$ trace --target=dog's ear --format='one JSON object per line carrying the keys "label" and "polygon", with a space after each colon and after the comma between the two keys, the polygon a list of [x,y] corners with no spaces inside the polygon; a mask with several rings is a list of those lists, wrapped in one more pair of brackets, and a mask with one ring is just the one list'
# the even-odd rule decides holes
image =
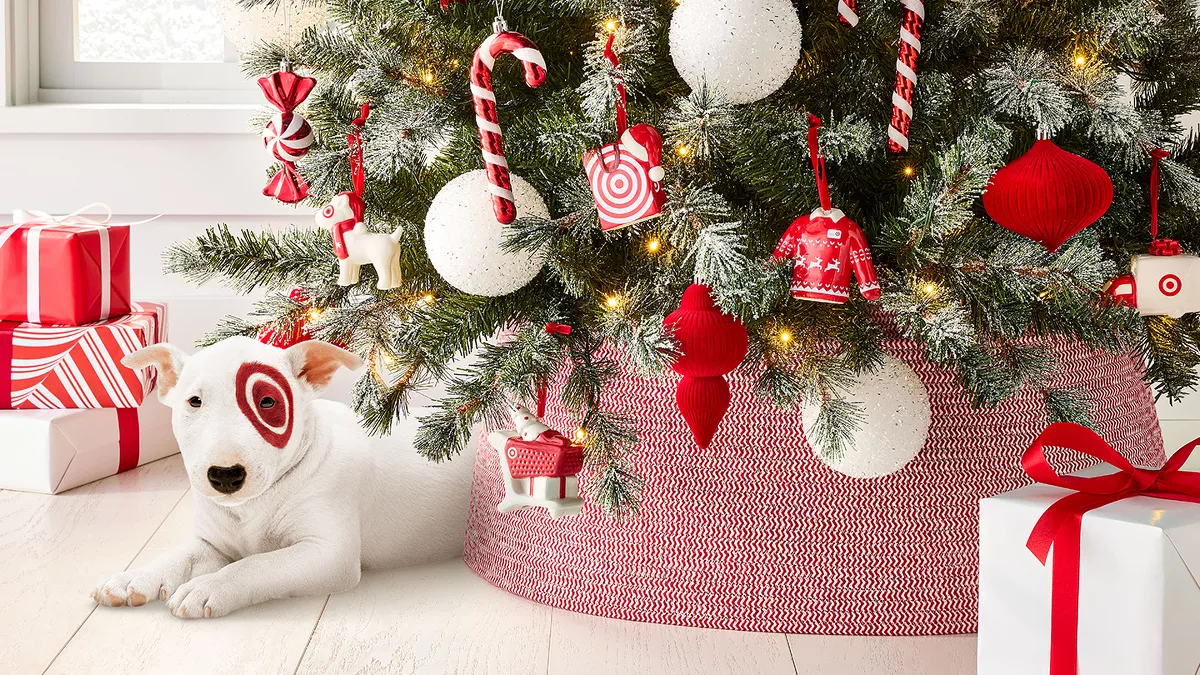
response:
{"label": "dog's ear", "polygon": [[288,348],[286,352],[292,371],[297,378],[307,383],[317,392],[326,388],[339,368],[344,367],[353,371],[362,366],[363,362],[359,357],[334,345],[319,340],[312,340],[298,343]]}
{"label": "dog's ear", "polygon": [[172,345],[164,343],[160,343],[145,347],[124,357],[121,362],[124,366],[133,369],[142,369],[153,365],[158,370],[158,389],[160,398],[166,396],[176,385],[187,357],[182,351]]}

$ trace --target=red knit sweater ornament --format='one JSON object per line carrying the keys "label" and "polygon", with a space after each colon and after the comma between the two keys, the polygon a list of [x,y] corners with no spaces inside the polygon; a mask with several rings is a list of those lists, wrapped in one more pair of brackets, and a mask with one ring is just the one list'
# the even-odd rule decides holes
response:
{"label": "red knit sweater ornament", "polygon": [[707,448],[730,405],[731,397],[729,385],[722,377],[737,368],[747,354],[748,342],[747,331],[741,322],[715,305],[709,287],[694,283],[685,291],[679,309],[667,316],[663,325],[669,330],[673,329],[682,354],[672,367],[684,377],[677,387],[677,405],[701,450]]}

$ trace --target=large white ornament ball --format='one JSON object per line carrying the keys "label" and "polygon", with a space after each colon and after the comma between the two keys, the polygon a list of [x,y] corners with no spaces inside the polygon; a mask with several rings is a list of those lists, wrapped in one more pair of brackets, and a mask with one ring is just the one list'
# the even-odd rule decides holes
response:
{"label": "large white ornament ball", "polygon": [[[827,464],[834,470],[853,478],[876,478],[888,475],[902,469],[921,451],[927,438],[932,417],[928,392],[918,376],[907,364],[892,356],[886,354],[882,367],[859,376],[846,398],[861,405],[864,417],[849,447],[842,457]],[[811,432],[818,410],[817,406],[805,406],[802,419],[805,436],[819,457],[825,454]]]}
{"label": "large white ornament ball", "polygon": [[253,8],[240,7],[239,0],[213,0],[213,7],[224,34],[233,43],[240,53],[245,53],[265,42],[289,47],[297,44],[305,29],[325,23],[327,18],[325,2],[314,2],[310,0],[281,0],[273,6],[259,5]]}
{"label": "large white ornament ball", "polygon": [[[425,244],[431,262],[442,278],[459,290],[474,295],[496,297],[509,294],[525,286],[538,274],[544,263],[544,253],[508,252],[501,247],[508,227],[496,221],[486,170],[477,170],[460,175],[445,185],[432,202],[427,214],[425,226]],[[525,217],[549,218],[549,211],[535,188],[519,176],[510,174],[518,219]]]}
{"label": "large white ornament ball", "polygon": [[676,69],[695,92],[706,84],[710,91],[729,103],[744,104],[763,99],[781,87],[793,72],[801,53],[802,26],[790,0],[683,0],[674,12],[669,33],[670,50]]}

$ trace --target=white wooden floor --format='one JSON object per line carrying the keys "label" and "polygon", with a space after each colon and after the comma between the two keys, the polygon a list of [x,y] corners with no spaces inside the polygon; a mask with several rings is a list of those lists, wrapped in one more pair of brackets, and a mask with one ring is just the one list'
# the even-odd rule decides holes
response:
{"label": "white wooden floor", "polygon": [[129,566],[137,566],[180,541],[191,529],[192,506],[181,462],[176,456],[56,497],[0,491],[0,605],[0,671],[13,674],[170,673],[224,674],[459,673],[472,675],[629,673],[707,675],[967,675],[975,672],[974,636],[909,639],[818,637],[728,632],[624,622],[551,609],[507,594],[476,578],[459,560],[418,568],[365,574],[359,588],[345,594],[270,602],[217,620],[182,621],[169,615],[161,602],[138,608],[98,608],[88,595],[96,583]]}

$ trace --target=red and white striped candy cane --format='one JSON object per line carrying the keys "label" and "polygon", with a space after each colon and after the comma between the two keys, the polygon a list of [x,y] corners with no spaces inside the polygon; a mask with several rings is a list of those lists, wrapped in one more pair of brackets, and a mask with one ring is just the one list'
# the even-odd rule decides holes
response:
{"label": "red and white striped candy cane", "polygon": [[523,63],[526,83],[534,89],[540,86],[547,80],[546,65],[541,53],[533,42],[519,33],[503,31],[489,36],[476,51],[470,73],[471,88],[480,136],[483,157],[486,163],[494,211],[498,222],[508,224],[515,220],[516,212],[503,142],[502,131],[498,123],[496,100],[491,83],[491,71],[497,58],[504,54],[511,54]]}
{"label": "red and white striped candy cane", "polygon": [[924,4],[922,0],[902,0],[903,14],[900,35],[901,40],[898,54],[896,82],[892,99],[893,106],[889,131],[888,150],[893,153],[902,153],[907,151],[909,146],[909,135],[912,127],[914,93],[917,80],[916,70],[921,49],[920,41],[925,19]]}
{"label": "red and white striped candy cane", "polygon": [[857,0],[839,0],[837,9],[839,21],[843,24],[852,27],[857,25],[859,18],[857,12]]}

